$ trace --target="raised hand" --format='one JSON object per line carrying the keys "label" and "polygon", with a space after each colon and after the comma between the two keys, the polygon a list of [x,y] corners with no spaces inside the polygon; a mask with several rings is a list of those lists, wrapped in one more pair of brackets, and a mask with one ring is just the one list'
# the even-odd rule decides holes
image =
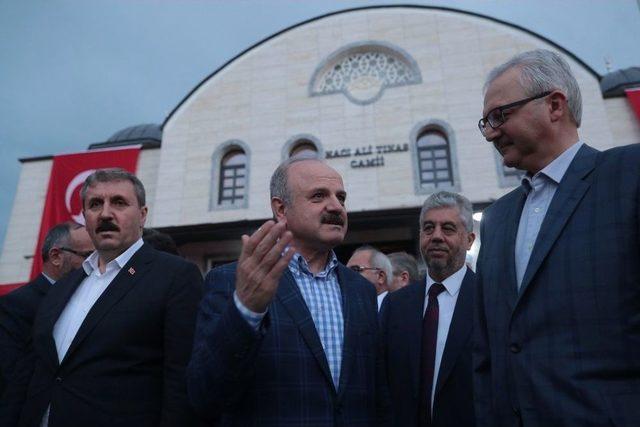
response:
{"label": "raised hand", "polygon": [[236,278],[236,289],[237,295],[243,305],[252,311],[260,313],[264,312],[276,293],[279,281],[282,274],[296,251],[291,247],[285,254],[282,254],[285,248],[292,241],[292,233],[286,230],[286,221],[275,223],[271,220],[264,223],[252,236],[242,235],[242,248],[238,263]]}

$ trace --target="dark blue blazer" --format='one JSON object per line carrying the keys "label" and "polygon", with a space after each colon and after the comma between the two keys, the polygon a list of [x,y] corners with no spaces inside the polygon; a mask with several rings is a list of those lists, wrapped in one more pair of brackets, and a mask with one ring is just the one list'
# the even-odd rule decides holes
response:
{"label": "dark blue blazer", "polygon": [[[385,299],[380,314],[384,360],[393,416],[393,425],[397,427],[418,426],[420,362],[423,309],[425,294],[425,281],[423,280],[391,293]],[[472,354],[471,347],[472,335],[473,299],[475,274],[468,268],[462,282],[446,341],[435,389],[432,423],[432,427],[461,427],[474,426],[474,415],[472,382]]]}
{"label": "dark blue blazer", "polygon": [[187,373],[189,395],[192,403],[203,417],[222,426],[260,427],[303,426],[321,427],[325,426],[368,427],[377,425],[377,410],[384,410],[381,396],[379,362],[377,350],[377,313],[376,294],[372,285],[358,274],[340,264],[336,269],[341,290],[344,324],[344,338],[340,382],[336,390],[331,377],[327,360],[311,315],[290,272],[286,268],[259,332],[250,327],[235,306],[232,296],[235,288],[236,262],[213,269],[205,278],[205,294],[198,317],[193,354]]}
{"label": "dark blue blazer", "polygon": [[552,200],[539,232],[520,290],[516,286],[514,251],[518,225],[526,195],[521,186],[500,199],[485,211],[481,228],[482,243],[478,263],[474,349],[476,408],[480,426],[640,426],[640,143],[600,152],[586,145],[581,147],[562,180]]}
{"label": "dark blue blazer", "polygon": [[52,286],[47,296],[41,304],[33,326],[33,344],[35,356],[35,368],[20,421],[20,426],[39,427],[47,406],[51,405],[49,427],[124,426],[187,426],[195,424],[195,415],[190,407],[186,394],[185,370],[190,354],[197,310],[202,288],[202,276],[196,266],[178,257],[157,251],[145,243],[121,270],[90,310],[73,340],[63,360],[59,362],[53,332],[56,322],[78,286],[86,276],[82,267]]}
{"label": "dark blue blazer", "polygon": [[22,405],[24,401],[28,385],[33,369],[33,358],[30,351],[32,340],[32,328],[35,316],[41,301],[46,295],[51,285],[49,281],[41,274],[31,282],[0,298],[0,427],[17,425]]}

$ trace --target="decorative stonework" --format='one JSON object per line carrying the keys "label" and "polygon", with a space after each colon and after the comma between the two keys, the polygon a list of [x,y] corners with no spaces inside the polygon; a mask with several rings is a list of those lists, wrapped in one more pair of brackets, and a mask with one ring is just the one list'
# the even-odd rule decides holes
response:
{"label": "decorative stonework", "polygon": [[372,103],[381,97],[384,90],[389,88],[422,83],[420,71],[415,61],[403,50],[387,43],[377,42],[363,42],[346,46],[333,53],[320,64],[312,78],[310,84],[310,95],[315,96],[342,93],[351,101],[357,104],[364,105]]}

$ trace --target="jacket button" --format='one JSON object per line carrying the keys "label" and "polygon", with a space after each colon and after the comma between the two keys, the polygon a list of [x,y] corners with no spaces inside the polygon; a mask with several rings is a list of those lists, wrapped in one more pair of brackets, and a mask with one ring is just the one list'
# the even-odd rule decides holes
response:
{"label": "jacket button", "polygon": [[62,382],[62,378],[60,377],[56,377],[55,381],[57,382],[55,383],[60,383]]}
{"label": "jacket button", "polygon": [[514,343],[510,344],[509,348],[512,353],[519,353],[521,350],[521,346],[517,343]]}

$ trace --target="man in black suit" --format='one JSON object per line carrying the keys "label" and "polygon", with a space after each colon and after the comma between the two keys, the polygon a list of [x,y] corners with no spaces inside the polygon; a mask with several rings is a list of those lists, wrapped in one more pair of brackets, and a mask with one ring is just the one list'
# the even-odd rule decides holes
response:
{"label": "man in black suit", "polygon": [[428,275],[424,281],[416,282],[389,294],[382,306],[380,314],[385,367],[391,395],[394,425],[400,427],[415,426],[462,427],[474,425],[471,340],[473,310],[472,299],[475,274],[465,266],[465,257],[474,240],[471,203],[461,195],[442,191],[432,195],[424,202],[420,216],[420,247],[422,256],[428,268]]}
{"label": "man in black suit", "polygon": [[91,254],[94,248],[90,238],[83,226],[74,222],[65,222],[52,227],[46,234],[41,251],[43,270],[33,281],[0,298],[0,425],[15,425],[18,421],[21,405],[24,399],[31,371],[30,358],[27,357],[31,340],[31,330],[36,313],[41,301],[46,295],[51,285],[71,271],[80,267],[85,258]]}
{"label": "man in black suit", "polygon": [[87,229],[97,250],[83,262],[82,267],[54,285],[41,305],[33,327],[35,368],[21,416],[20,426],[188,426],[194,423],[193,415],[187,400],[184,372],[190,353],[198,301],[200,297],[202,277],[197,267],[178,257],[158,251],[143,243],[141,236],[147,213],[144,186],[134,175],[120,169],[97,170],[85,181],[81,194]]}

